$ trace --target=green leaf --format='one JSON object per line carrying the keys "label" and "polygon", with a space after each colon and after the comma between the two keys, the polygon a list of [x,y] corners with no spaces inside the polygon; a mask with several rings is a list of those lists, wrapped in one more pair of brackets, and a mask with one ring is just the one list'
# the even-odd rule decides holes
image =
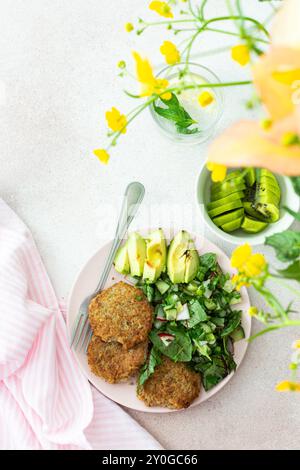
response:
{"label": "green leaf", "polygon": [[199,131],[196,129],[188,129],[191,125],[196,123],[189,114],[183,107],[174,93],[171,94],[171,99],[167,100],[160,98],[165,107],[158,106],[154,101],[153,105],[154,111],[161,116],[166,119],[172,121],[175,125],[178,132],[185,134],[191,134]]}
{"label": "green leaf", "polygon": [[208,318],[204,309],[201,305],[199,301],[195,299],[195,300],[190,301],[188,305],[190,315],[190,319],[189,319],[185,322],[186,328],[190,329],[197,325],[198,323],[206,321],[207,319]]}
{"label": "green leaf", "polygon": [[296,176],[298,177],[292,177],[290,178],[292,182],[295,192],[300,196],[300,176]]}
{"label": "green leaf", "polygon": [[173,327],[169,326],[166,331],[166,332],[175,336],[175,338],[170,344],[166,346],[155,331],[151,331],[149,336],[151,341],[155,347],[163,354],[170,358],[175,362],[189,362],[192,357],[192,345],[191,340],[187,332],[183,329],[177,327]]}
{"label": "green leaf", "polygon": [[207,391],[214,387],[216,385],[228,375],[227,365],[222,356],[215,355],[211,359],[211,361],[206,360],[206,361],[195,365],[195,370],[202,373],[202,378],[204,389]]}
{"label": "green leaf", "polygon": [[243,312],[235,310],[237,311],[233,311],[230,315],[227,323],[221,334],[221,337],[227,336],[228,335],[236,329],[239,325],[241,321],[241,313]]}
{"label": "green leaf", "polygon": [[143,385],[154,372],[156,366],[160,364],[161,364],[161,356],[159,351],[154,348],[156,347],[152,347],[150,354],[147,361],[146,362],[142,367],[140,371],[139,380],[138,378],[138,383],[140,386]]}
{"label": "green leaf", "polygon": [[293,260],[300,256],[300,232],[286,230],[280,233],[275,234],[265,239],[265,244],[271,246],[276,250],[276,254],[278,259],[283,262]]}
{"label": "green leaf", "polygon": [[280,270],[277,271],[280,276],[285,278],[288,279],[296,280],[296,281],[300,282],[300,260],[297,260],[288,266],[286,269]]}

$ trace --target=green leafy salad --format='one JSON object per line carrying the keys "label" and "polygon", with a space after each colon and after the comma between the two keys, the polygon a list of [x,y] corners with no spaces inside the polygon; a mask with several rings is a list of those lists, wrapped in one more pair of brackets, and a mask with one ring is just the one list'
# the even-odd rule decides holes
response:
{"label": "green leafy salad", "polygon": [[236,366],[233,355],[235,342],[244,338],[244,331],[241,325],[241,310],[234,310],[234,305],[240,303],[241,294],[235,290],[228,273],[223,273],[217,261],[216,253],[206,253],[199,256],[191,236],[185,231],[180,231],[167,247],[163,231],[159,229],[151,233],[146,240],[137,233],[132,233],[124,246],[118,252],[115,261],[116,271],[134,276],[136,284],[144,293],[154,308],[154,321],[149,337],[151,343],[149,355],[140,372],[138,384],[143,385],[154,372],[156,366],[160,364],[163,354],[175,362],[186,362],[193,369],[201,374],[204,388],[208,391],[226,377]]}

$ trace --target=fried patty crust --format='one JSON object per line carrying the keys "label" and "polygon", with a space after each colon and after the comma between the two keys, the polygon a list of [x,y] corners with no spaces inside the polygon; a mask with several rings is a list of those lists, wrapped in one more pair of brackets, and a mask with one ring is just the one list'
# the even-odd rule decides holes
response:
{"label": "fried patty crust", "polygon": [[138,398],[145,402],[148,407],[157,406],[166,407],[172,409],[180,409],[189,407],[192,402],[197,398],[200,392],[200,375],[182,362],[174,362],[168,358],[164,357],[161,364],[156,367],[153,374],[143,385],[138,387],[137,392]]}
{"label": "fried patty crust", "polygon": [[90,324],[95,335],[100,337],[102,341],[109,342],[114,341],[122,344],[125,349],[129,349],[139,343],[146,341],[152,325],[153,309],[140,289],[125,283],[122,281],[101,292],[92,300],[89,306],[89,318]]}
{"label": "fried patty crust", "polygon": [[92,372],[96,375],[101,377],[109,383],[116,383],[127,379],[136,374],[141,366],[145,361],[147,355],[148,343],[146,342],[141,343],[128,350],[124,349],[120,343],[116,342],[104,342],[97,336],[93,336],[88,347],[87,355],[88,359],[88,363]]}

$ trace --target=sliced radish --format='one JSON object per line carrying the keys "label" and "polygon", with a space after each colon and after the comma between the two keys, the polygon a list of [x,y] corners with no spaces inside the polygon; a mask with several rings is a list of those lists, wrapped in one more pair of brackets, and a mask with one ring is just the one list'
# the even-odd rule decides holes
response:
{"label": "sliced radish", "polygon": [[190,316],[189,310],[187,304],[184,304],[182,307],[181,311],[177,314],[177,321],[189,320]]}
{"label": "sliced radish", "polygon": [[165,333],[159,333],[158,335],[161,340],[164,344],[166,346],[168,346],[175,338],[175,336],[171,334]]}

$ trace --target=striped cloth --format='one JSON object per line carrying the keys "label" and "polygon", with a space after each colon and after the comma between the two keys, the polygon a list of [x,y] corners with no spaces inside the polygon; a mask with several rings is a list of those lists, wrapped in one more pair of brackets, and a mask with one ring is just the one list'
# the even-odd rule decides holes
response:
{"label": "striped cloth", "polygon": [[62,311],[48,277],[30,232],[10,208],[0,199],[0,297],[1,301],[0,316],[0,449],[161,449],[160,445],[124,411],[120,407],[103,396],[90,385],[79,369],[68,344],[65,324]]}

